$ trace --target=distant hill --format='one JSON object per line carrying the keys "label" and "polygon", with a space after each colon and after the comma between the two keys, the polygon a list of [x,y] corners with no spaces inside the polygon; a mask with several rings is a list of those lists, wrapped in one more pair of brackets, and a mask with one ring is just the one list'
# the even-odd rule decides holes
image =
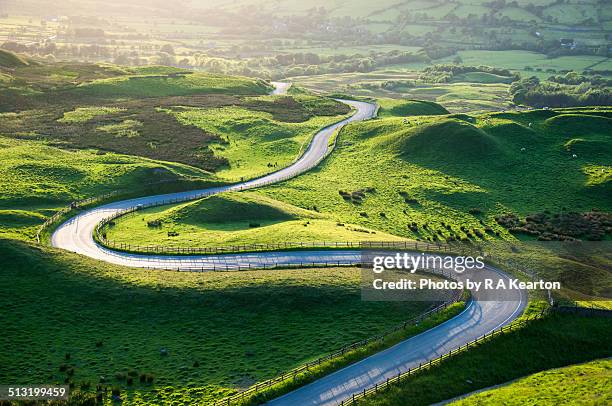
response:
{"label": "distant hill", "polygon": [[26,66],[32,63],[25,58],[9,51],[4,50],[0,48],[0,67],[11,68]]}

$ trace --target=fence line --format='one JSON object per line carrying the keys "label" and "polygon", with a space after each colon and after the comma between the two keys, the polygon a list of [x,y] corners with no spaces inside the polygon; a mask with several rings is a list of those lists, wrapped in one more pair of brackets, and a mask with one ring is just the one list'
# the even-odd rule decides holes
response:
{"label": "fence line", "polygon": [[405,329],[410,325],[416,325],[431,315],[438,313],[445,309],[450,305],[459,301],[462,295],[462,291],[455,291],[452,297],[448,300],[437,306],[394,327],[379,335],[361,340],[345,346],[333,352],[295,368],[274,378],[258,383],[239,393],[215,402],[214,406],[229,405],[236,401],[240,402],[249,396],[257,393],[274,385],[296,378],[298,374],[305,372],[309,372],[312,367],[319,366],[325,362],[344,355],[349,352],[366,346],[371,343],[379,341],[383,342],[386,337],[398,331]]}
{"label": "fence line", "polygon": [[524,326],[535,320],[540,319],[550,311],[550,308],[542,310],[539,314],[534,314],[500,327],[473,340],[441,356],[428,361],[424,363],[420,363],[418,367],[410,368],[406,371],[392,378],[388,378],[384,381],[380,383],[365,389],[361,392],[354,394],[340,403],[341,406],[352,405],[358,404],[359,399],[379,392],[401,382],[401,380],[407,378],[412,375],[440,364],[454,355],[460,352],[468,349],[499,335],[505,334]]}
{"label": "fence line", "polygon": [[44,231],[63,216],[78,208],[103,201],[111,198],[115,196],[120,194],[120,191],[112,191],[105,194],[88,198],[81,200],[72,202],[69,206],[62,208],[46,220],[39,228],[36,234],[36,241],[39,245],[41,242],[41,237]]}

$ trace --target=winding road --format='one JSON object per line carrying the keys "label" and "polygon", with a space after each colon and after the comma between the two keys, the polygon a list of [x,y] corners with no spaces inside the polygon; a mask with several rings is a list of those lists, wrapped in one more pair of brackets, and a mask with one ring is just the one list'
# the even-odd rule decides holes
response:
{"label": "winding road", "polygon": [[[53,246],[106,262],[125,266],[156,269],[169,269],[185,271],[217,269],[223,267],[230,269],[251,266],[311,264],[335,262],[346,264],[361,262],[361,253],[357,250],[265,252],[220,255],[178,256],[133,254],[114,251],[101,246],[94,241],[93,234],[96,225],[107,217],[123,210],[141,205],[153,204],[175,199],[193,199],[217,193],[250,189],[277,182],[296,176],[314,167],[326,156],[330,139],[336,130],[348,123],[366,120],[375,117],[377,106],[365,102],[341,100],[355,109],[355,113],[350,117],[320,131],[315,135],[307,151],[292,165],[260,178],[232,185],[192,191],[151,196],[109,203],[80,213],[58,227],[52,235],[51,242]],[[352,395],[407,370],[458,347],[513,320],[521,314],[526,304],[526,291],[516,291],[515,296],[501,300],[484,300],[474,299],[462,313],[445,323],[296,390],[271,402],[272,405],[336,405]],[[497,278],[509,278],[499,270],[487,267],[486,272]],[[288,90],[288,84],[276,84],[276,95]]]}

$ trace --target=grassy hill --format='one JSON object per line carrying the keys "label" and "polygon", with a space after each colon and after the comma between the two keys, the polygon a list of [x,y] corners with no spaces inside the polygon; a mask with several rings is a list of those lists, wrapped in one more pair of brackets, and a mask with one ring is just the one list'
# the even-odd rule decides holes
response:
{"label": "grassy hill", "polygon": [[[353,223],[403,236],[423,239],[472,238],[481,239],[473,229],[484,235],[512,238],[494,219],[499,215],[511,213],[523,216],[547,210],[555,214],[564,211],[588,211],[594,208],[609,212],[610,174],[609,133],[612,125],[608,108],[512,113],[495,113],[471,116],[461,115],[397,118],[386,118],[349,126],[340,135],[336,151],[318,170],[282,184],[268,187],[262,192],[281,200],[305,208],[315,206],[323,213],[333,214],[339,220]],[[339,192],[369,188],[375,189],[357,204],[344,200]],[[571,123],[577,113],[581,117],[574,128]]]}
{"label": "grassy hill", "polygon": [[[226,170],[224,176],[231,178],[258,175],[271,169],[268,164],[284,165],[294,160],[316,130],[340,119],[349,112],[349,107],[329,99],[308,95],[281,97],[264,96],[272,89],[271,85],[259,79],[194,72],[164,67],[147,67],[133,68],[117,66],[62,62],[19,66],[6,72],[0,81],[0,135],[44,141],[69,149],[96,149],[182,163],[211,171]],[[273,164],[261,156],[275,150],[277,160]],[[224,128],[238,116],[242,116],[239,128]],[[263,138],[269,132],[272,139]],[[253,133],[244,131],[247,126]],[[14,60],[20,57],[11,54]]]}
{"label": "grassy hill", "polygon": [[117,190],[145,193],[157,193],[182,187],[193,188],[221,182],[209,173],[199,169],[180,164],[151,160],[117,153],[102,153],[90,150],[65,150],[39,142],[0,137],[0,236],[23,239],[33,239],[40,224],[59,208],[67,206],[70,202]]}
{"label": "grassy hill", "polygon": [[0,301],[6,323],[0,342],[3,350],[0,356],[0,380],[4,382],[74,384],[75,389],[94,391],[97,384],[110,388],[118,387],[122,399],[132,404],[208,402],[267,378],[356,340],[378,334],[424,310],[428,302],[362,302],[359,289],[360,271],[356,268],[341,268],[214,273],[188,273],[121,268],[68,253],[0,239],[0,251],[4,264],[0,270]]}
{"label": "grassy hill", "polygon": [[[451,403],[456,406],[479,405],[493,405],[505,403],[529,403],[533,402],[544,405],[557,405],[561,403],[586,403],[590,404],[605,403],[610,402],[610,383],[612,379],[612,360],[601,360],[578,365],[544,371],[523,378],[502,387],[482,392]],[[543,386],[547,390],[542,390]]]}
{"label": "grassy hill", "polygon": [[317,130],[344,117],[350,110],[347,106],[330,99],[306,94],[293,96],[266,96],[272,86],[260,80],[241,77],[189,72],[175,68],[155,66],[131,68],[105,64],[31,62],[15,54],[3,51],[0,71],[0,154],[4,168],[1,175],[3,196],[0,200],[1,219],[7,220],[0,227],[1,235],[22,238],[32,238],[38,225],[58,208],[76,200],[101,194],[115,189],[140,190],[147,184],[158,184],[157,192],[179,187],[174,183],[190,183],[181,187],[194,187],[251,177],[275,170],[293,161],[303,150]]}
{"label": "grassy hill", "polygon": [[117,243],[125,243],[144,246],[153,245],[199,247],[213,247],[233,245],[293,242],[316,242],[401,240],[401,238],[350,224],[339,223],[330,216],[323,215],[312,209],[306,210],[253,193],[228,193],[182,204],[148,209],[116,220],[114,225],[106,230],[108,239]]}
{"label": "grassy hill", "polygon": [[0,67],[7,68],[13,68],[30,65],[30,63],[27,59],[9,51],[4,50],[0,49]]}
{"label": "grassy hill", "polygon": [[379,113],[379,117],[396,116],[401,116],[438,115],[449,114],[448,110],[436,103],[427,101],[419,100],[386,99],[379,99],[378,102],[380,106]]}

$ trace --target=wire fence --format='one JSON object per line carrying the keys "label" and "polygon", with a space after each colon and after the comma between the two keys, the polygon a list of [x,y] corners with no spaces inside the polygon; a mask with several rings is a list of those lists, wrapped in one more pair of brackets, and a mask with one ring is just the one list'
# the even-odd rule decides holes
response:
{"label": "wire fence", "polygon": [[417,316],[414,317],[390,329],[379,335],[361,340],[345,346],[333,352],[318,358],[271,379],[258,383],[239,393],[215,402],[215,406],[238,404],[242,402],[250,396],[258,394],[267,389],[273,386],[287,381],[296,379],[298,375],[305,373],[311,372],[311,369],[317,367],[326,362],[342,356],[352,351],[363,348],[372,343],[377,342],[382,342],[392,334],[405,329],[410,326],[417,325],[425,319],[444,310],[450,305],[457,302],[462,298],[462,291],[454,291],[451,297],[446,301]]}

